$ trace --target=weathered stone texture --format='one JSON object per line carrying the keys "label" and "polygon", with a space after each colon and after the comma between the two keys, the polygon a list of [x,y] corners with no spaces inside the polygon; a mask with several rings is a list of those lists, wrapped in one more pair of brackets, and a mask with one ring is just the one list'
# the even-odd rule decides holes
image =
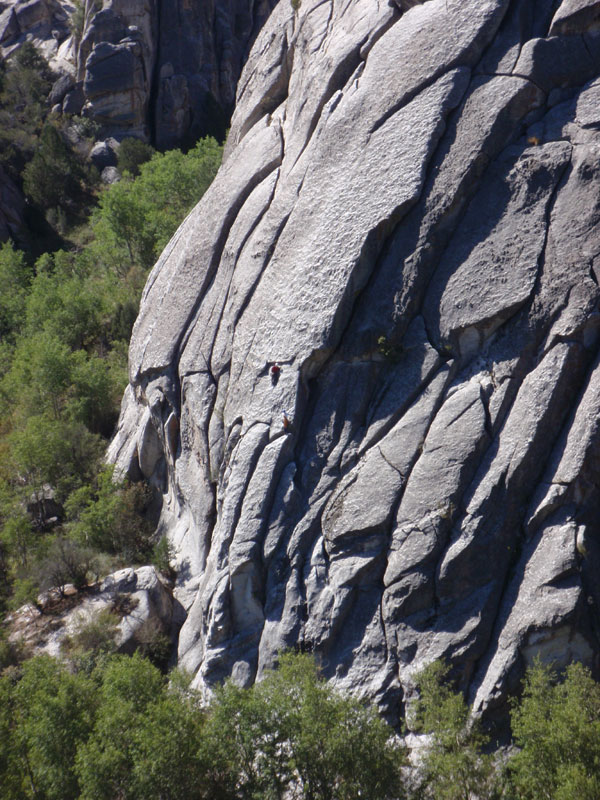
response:
{"label": "weathered stone texture", "polygon": [[281,0],[258,37],[241,79],[224,163],[210,190],[175,235],[149,277],[130,350],[130,382],[111,456],[122,471],[147,476],[164,495],[162,523],[177,550],[181,610],[180,659],[204,688],[229,674],[248,684],[286,647],[314,650],[335,683],[376,699],[392,714],[413,689],[413,674],[434,658],[449,658],[480,709],[492,713],[535,653],[596,661],[600,651],[599,410],[600,148],[598,2],[543,0],[431,0],[424,4],[303,0],[298,10]]}

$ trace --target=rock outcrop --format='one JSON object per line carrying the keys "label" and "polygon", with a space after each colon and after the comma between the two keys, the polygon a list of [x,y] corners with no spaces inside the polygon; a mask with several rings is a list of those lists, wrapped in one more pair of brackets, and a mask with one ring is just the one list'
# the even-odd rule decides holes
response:
{"label": "rock outcrop", "polygon": [[196,686],[208,686],[229,674],[249,684],[287,647],[315,651],[335,684],[375,699],[393,715],[412,690],[414,672],[436,658],[449,658],[479,711],[493,713],[536,652],[563,661],[578,657],[597,667],[600,629],[600,363],[598,306],[600,270],[600,3],[590,0],[430,0],[421,4],[331,0],[280,1],[260,34],[242,74],[224,164],[208,193],[180,227],[149,276],[130,349],[130,382],[110,457],[132,476],[149,478],[164,494],[162,524],[177,552],[182,623],[178,661],[196,673]]}
{"label": "rock outcrop", "polygon": [[158,0],[85,0],[78,4],[65,0],[8,0],[0,6],[0,52],[8,56],[28,38],[44,53],[59,76],[52,93],[51,104],[56,111],[90,117],[100,125],[104,136],[132,136],[148,140],[162,149],[191,145],[201,136],[209,134],[223,136],[233,111],[237,82],[250,45],[277,0],[179,0],[175,3]]}
{"label": "rock outcrop", "polygon": [[69,638],[100,618],[102,613],[110,612],[114,622],[114,642],[116,651],[130,654],[136,650],[151,643],[151,638],[167,632],[171,625],[173,610],[173,600],[170,589],[152,566],[143,566],[136,569],[128,568],[120,570],[107,576],[99,583],[79,592],[70,584],[62,588],[49,590],[38,597],[38,607],[28,604],[7,616],[9,641],[22,644],[31,654],[45,653],[57,657],[61,656]]}

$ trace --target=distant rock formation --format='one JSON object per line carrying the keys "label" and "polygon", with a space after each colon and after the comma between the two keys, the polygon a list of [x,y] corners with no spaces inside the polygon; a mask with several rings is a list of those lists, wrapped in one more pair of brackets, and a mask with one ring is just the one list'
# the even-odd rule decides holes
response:
{"label": "distant rock formation", "polygon": [[192,144],[203,134],[224,135],[233,109],[237,82],[250,45],[277,0],[178,0],[174,3],[163,0],[82,0],[81,4],[65,0],[5,0],[0,15],[0,45],[3,56],[8,55],[28,38],[44,53],[59,76],[51,101],[57,112],[86,115],[100,124],[103,136],[133,136],[148,140],[163,149]]}
{"label": "distant rock formation", "polygon": [[303,0],[297,9],[282,0],[260,33],[241,78],[224,164],[210,190],[176,233],[149,277],[130,349],[130,383],[110,457],[125,471],[148,479],[164,493],[162,525],[179,555],[178,601],[182,604],[179,661],[206,687],[229,674],[248,684],[273,663],[282,647],[315,651],[335,684],[375,699],[393,715],[412,690],[414,672],[436,658],[450,659],[479,711],[494,712],[537,652],[564,662],[578,657],[597,667],[600,648],[600,56],[599,3],[592,0],[430,0],[407,9],[375,0]]}

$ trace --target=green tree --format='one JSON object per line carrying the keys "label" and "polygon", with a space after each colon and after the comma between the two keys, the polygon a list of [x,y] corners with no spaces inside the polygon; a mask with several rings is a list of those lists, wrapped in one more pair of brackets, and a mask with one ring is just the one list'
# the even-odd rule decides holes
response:
{"label": "green tree", "polygon": [[125,178],[105,191],[100,198],[100,222],[106,225],[106,230],[101,223],[96,225],[96,234],[104,238],[112,234],[117,245],[126,247],[131,266],[138,262],[145,267],[150,267],[154,252],[154,231],[147,224],[147,216],[149,211],[143,198],[139,197],[133,182]]}
{"label": "green tree", "polygon": [[0,783],[3,800],[20,800],[31,795],[26,793],[27,784],[22,755],[19,751],[15,735],[17,711],[16,707],[13,682],[9,677],[0,675]]}
{"label": "green tree", "polygon": [[133,796],[147,800],[225,800],[217,794],[212,794],[212,788],[208,785],[206,776],[213,767],[212,763],[207,763],[201,744],[204,736],[204,715],[191,698],[170,693],[162,693],[147,708],[132,736],[133,764],[132,776]]}
{"label": "green tree", "polygon": [[75,770],[80,780],[81,800],[130,800],[138,800],[132,775],[136,754],[136,733],[149,709],[165,691],[165,680],[161,673],[146,660],[137,654],[132,657],[115,656],[106,665],[98,667],[97,674],[101,680],[100,701],[93,732],[89,739],[82,744],[77,753]]}
{"label": "green tree", "polygon": [[126,249],[130,265],[138,264],[147,269],[159,255],[184,217],[205,192],[216,174],[222,157],[222,149],[214,139],[208,138],[199,141],[186,155],[176,149],[163,154],[155,153],[149,161],[141,165],[139,175],[135,180],[126,178],[105,190],[100,199],[100,210],[96,217],[95,228],[96,236],[103,247],[111,248],[111,241]]}
{"label": "green tree", "polygon": [[27,777],[31,792],[24,796],[52,800],[75,800],[79,795],[78,783],[74,768],[76,752],[81,743],[85,741],[91,732],[97,703],[97,691],[94,682],[82,674],[71,674],[54,659],[48,656],[38,656],[24,663],[22,676],[14,690],[14,709],[16,717],[15,735],[23,772]]}
{"label": "green tree", "polygon": [[71,391],[68,403],[68,413],[72,418],[85,424],[90,431],[110,436],[118,417],[118,409],[123,389],[118,378],[111,369],[111,363],[108,359],[87,355],[83,350],[74,352],[71,359]]}
{"label": "green tree", "polygon": [[[314,659],[308,655],[282,654],[278,668],[249,690],[240,689],[229,681],[218,694],[207,722],[207,741],[216,743],[213,759],[220,767],[221,792],[228,786],[236,775],[238,797],[280,800],[291,786],[299,787],[305,800],[353,800],[362,796],[375,800],[404,797],[400,770],[404,762],[404,750],[392,739],[392,732],[373,709],[352,698],[342,696],[333,690],[320,676]],[[217,729],[224,733],[216,737]]]}
{"label": "green tree", "polygon": [[514,702],[511,717],[513,736],[519,750],[511,758],[508,764],[509,796],[523,800],[596,800],[600,795],[600,685],[593,680],[589,671],[579,663],[567,667],[563,682],[557,683],[557,674],[548,666],[538,662],[527,672],[522,699]]}
{"label": "green tree", "polygon": [[30,519],[21,507],[17,507],[5,520],[0,531],[0,540],[12,557],[17,562],[20,567],[28,568],[30,555],[33,544],[33,533]]}
{"label": "green tree", "polygon": [[[106,313],[109,302],[103,285],[91,275],[91,269],[86,259],[59,251],[51,256],[47,254],[36,262],[36,275],[31,285],[26,304],[26,331],[29,336],[43,332],[56,338],[71,349],[78,349],[92,345],[102,335],[102,317]],[[113,288],[106,287],[107,292]]]}
{"label": "green tree", "polygon": [[71,384],[72,362],[71,350],[54,335],[44,332],[28,337],[22,337],[17,344],[11,369],[4,379],[3,392],[20,413],[27,412],[38,415],[45,412],[55,420],[60,420],[64,408],[67,390]]}
{"label": "green tree", "polygon": [[153,548],[152,535],[152,528],[143,517],[144,505],[149,501],[149,497],[143,486],[115,482],[112,467],[106,467],[97,473],[94,486],[86,485],[71,494],[65,504],[65,509],[70,520],[69,529],[73,538],[93,548],[106,552],[122,555],[125,560],[131,562],[143,561],[150,557]]}
{"label": "green tree", "polygon": [[494,797],[496,792],[493,756],[483,754],[482,750],[489,740],[481,730],[479,722],[470,716],[470,710],[461,693],[453,691],[448,684],[449,667],[440,661],[430,664],[418,677],[417,683],[420,694],[415,710],[417,728],[432,737],[421,764],[421,796],[435,800],[480,800]]}
{"label": "green tree", "polygon": [[51,76],[47,63],[32,43],[27,41],[23,43],[9,59],[3,74],[2,89],[0,96],[0,159],[13,175],[18,178],[20,170],[34,151],[37,140],[46,112],[46,101],[51,85]]}
{"label": "green tree", "polygon": [[11,449],[10,454],[13,473],[16,477],[16,489],[28,502],[34,502],[44,496],[47,486],[54,488],[59,502],[64,500],[71,492],[92,479],[100,464],[104,448],[100,438],[92,434],[81,423],[73,423],[44,414],[28,417],[23,427],[12,431],[8,437]]}
{"label": "green tree", "polygon": [[24,323],[26,294],[31,277],[31,272],[25,261],[24,253],[15,250],[9,243],[0,244],[0,339],[13,343],[18,332]]}
{"label": "green tree", "polygon": [[81,193],[81,184],[84,178],[84,174],[75,156],[55,126],[47,122],[42,129],[39,144],[35,154],[23,171],[23,187],[27,196],[43,210],[59,206],[66,207]]}
{"label": "green tree", "polygon": [[131,176],[136,177],[140,171],[140,166],[150,160],[156,151],[151,145],[136,138],[126,138],[121,141],[118,152],[118,160],[117,164],[118,168],[121,173],[128,172]]}

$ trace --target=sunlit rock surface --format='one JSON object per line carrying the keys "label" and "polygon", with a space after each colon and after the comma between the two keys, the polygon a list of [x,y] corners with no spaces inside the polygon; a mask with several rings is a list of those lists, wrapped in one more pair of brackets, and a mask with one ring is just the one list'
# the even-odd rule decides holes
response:
{"label": "sunlit rock surface", "polygon": [[494,711],[538,651],[548,658],[597,660],[600,598],[599,477],[600,77],[600,3],[582,0],[433,0],[420,4],[351,0],[303,0],[298,9],[281,0],[262,29],[243,72],[223,166],[211,188],[181,226],[149,277],[131,344],[130,383],[110,458],[134,477],[146,476],[164,495],[162,526],[175,548],[178,570],[179,661],[204,688],[232,673],[243,684],[254,681],[285,647],[314,651],[336,685],[375,699],[393,715],[412,690],[414,672],[435,658],[449,658],[479,711]]}

